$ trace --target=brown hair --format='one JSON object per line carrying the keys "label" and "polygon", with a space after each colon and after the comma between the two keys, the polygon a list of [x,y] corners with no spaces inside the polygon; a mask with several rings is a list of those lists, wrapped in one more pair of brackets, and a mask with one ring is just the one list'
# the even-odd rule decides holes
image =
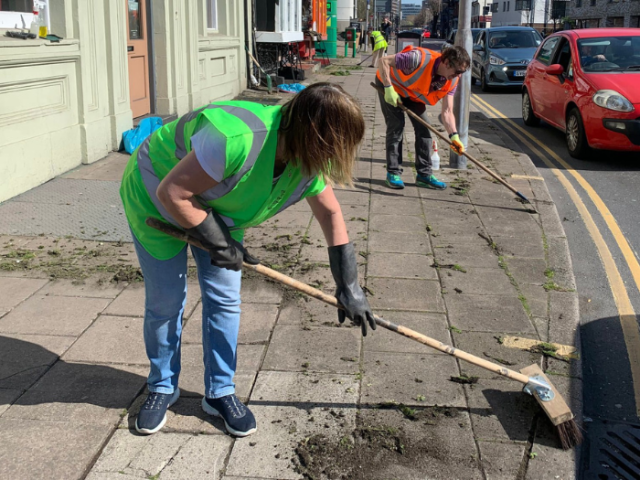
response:
{"label": "brown hair", "polygon": [[467,70],[470,65],[470,58],[468,53],[463,47],[459,46],[453,46],[455,47],[448,48],[442,53],[441,60],[442,61],[448,60],[449,65],[454,68],[458,70]]}
{"label": "brown hair", "polygon": [[284,160],[295,162],[306,176],[322,175],[329,184],[352,185],[358,147],[364,137],[365,123],[360,107],[356,100],[338,85],[325,82],[312,85],[300,92],[282,108],[282,118],[280,126],[280,137],[283,141]]}

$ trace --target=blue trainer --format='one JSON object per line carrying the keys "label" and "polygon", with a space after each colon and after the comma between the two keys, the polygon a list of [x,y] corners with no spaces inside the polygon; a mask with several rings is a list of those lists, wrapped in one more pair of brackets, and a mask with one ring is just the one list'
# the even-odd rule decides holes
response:
{"label": "blue trainer", "polygon": [[419,186],[439,190],[443,190],[447,188],[447,184],[437,179],[434,175],[430,175],[429,177],[425,177],[417,174],[416,180],[416,184]]}
{"label": "blue trainer", "polygon": [[167,409],[178,401],[180,394],[180,390],[176,389],[173,394],[164,394],[155,392],[151,392],[142,406],[135,422],[135,428],[139,433],[147,435],[155,433],[161,429],[165,424],[167,419],[166,414]]}
{"label": "blue trainer", "polygon": [[386,182],[385,182],[388,187],[394,189],[404,189],[405,186],[399,175],[394,174],[390,173],[387,173]]}
{"label": "blue trainer", "polygon": [[235,394],[231,394],[217,399],[212,399],[204,397],[202,401],[202,408],[207,414],[222,418],[229,433],[235,436],[244,437],[256,432],[257,428],[255,417],[249,409],[237,398]]}

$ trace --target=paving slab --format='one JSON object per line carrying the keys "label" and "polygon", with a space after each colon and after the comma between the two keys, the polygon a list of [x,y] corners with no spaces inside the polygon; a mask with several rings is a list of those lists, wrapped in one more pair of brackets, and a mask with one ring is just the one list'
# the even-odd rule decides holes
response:
{"label": "paving slab", "polygon": [[541,285],[523,283],[518,285],[518,289],[521,295],[526,301],[527,306],[530,312],[533,317],[548,317],[549,295]]}
{"label": "paving slab", "polygon": [[369,232],[368,238],[369,252],[375,252],[398,253],[411,253],[424,254],[431,253],[431,246],[425,229],[423,233],[412,234],[404,232],[401,236],[396,233],[380,232]]}
{"label": "paving slab", "polygon": [[111,432],[111,428],[99,425],[73,423],[72,429],[67,422],[17,419],[2,417],[0,421],[0,462],[3,478],[14,479],[56,478],[73,480],[83,478],[87,467],[98,453]]}
{"label": "paving slab", "polygon": [[[413,330],[450,345],[452,341],[448,327],[446,316],[441,314],[413,312],[387,311],[384,314],[384,319]],[[369,352],[380,352],[444,354],[397,333],[378,327],[375,332],[370,333],[364,340],[364,351]]]}
{"label": "paving slab", "polygon": [[2,418],[11,418],[23,420],[36,420],[44,422],[66,420],[76,426],[87,424],[107,426],[115,425],[120,416],[144,385],[146,381],[146,369],[142,367],[126,366],[92,365],[59,361],[31,388],[6,411]]}
{"label": "paving slab", "polygon": [[473,438],[468,414],[461,410],[441,408],[424,410],[416,409],[417,420],[409,420],[397,409],[362,410],[360,417],[364,428],[395,428],[404,443],[404,455],[390,454],[383,449],[368,460],[376,466],[371,469],[374,476],[369,478],[378,480],[394,478],[403,479],[460,479],[471,480],[484,478],[479,467],[478,452]]}
{"label": "paving slab", "polygon": [[276,325],[263,365],[262,370],[325,372],[348,374],[354,374],[359,371],[360,344],[361,332],[356,328],[349,329],[325,327],[309,327],[303,328],[292,325]]}
{"label": "paving slab", "polygon": [[455,359],[447,355],[433,354],[412,354],[381,352],[365,352],[362,396],[361,403],[375,404],[393,401],[412,406],[435,405],[457,407],[466,407],[466,402],[461,384],[450,382],[450,377],[459,375],[459,369]]}
{"label": "paving slab", "polygon": [[371,201],[371,212],[375,214],[398,215],[408,215],[421,216],[423,215],[422,206],[420,203],[412,199],[396,199],[392,202],[380,196],[374,196]]}
{"label": "paving slab", "polygon": [[534,419],[540,410],[535,399],[522,391],[522,384],[497,376],[493,379],[481,378],[476,385],[464,385],[469,399],[469,407],[475,435],[478,440],[493,441],[505,441],[518,442],[524,444],[529,440],[530,432],[534,424]]}
{"label": "paving slab", "polygon": [[499,268],[498,257],[491,248],[486,245],[472,245],[459,244],[457,245],[448,245],[443,248],[439,248],[434,250],[435,257],[438,263],[443,265],[452,264],[457,264],[465,268],[469,267],[492,268]]}
{"label": "paving slab", "polygon": [[[0,333],[59,335],[77,336],[81,334],[97,317],[109,303],[108,299],[78,297],[71,300],[65,297],[34,295],[15,308],[0,320]],[[42,312],[47,312],[46,321],[34,321],[34,319],[41,318]]]}
{"label": "paving slab", "polygon": [[[440,268],[441,281],[448,294],[456,293],[479,295],[503,295],[516,296],[516,291],[505,272],[501,269],[489,268],[463,267],[467,272],[457,271],[450,268]],[[456,292],[456,288],[462,292]]]}
{"label": "paving slab", "polygon": [[482,461],[482,465],[487,480],[511,480],[516,479],[522,466],[526,461],[525,457],[526,453],[526,445],[510,443],[479,441],[478,444]]}
{"label": "paving slab", "polygon": [[278,325],[298,325],[302,327],[323,326],[342,328],[349,328],[351,323],[347,322],[341,325],[338,322],[338,317],[336,308],[318,300],[306,296],[296,295],[287,298],[280,307],[278,318]]}
{"label": "paving slab", "polygon": [[145,352],[145,348],[143,336],[143,319],[138,317],[122,317],[107,315],[101,315],[80,337],[77,341],[62,357],[65,361],[92,363],[128,364],[134,364],[147,366],[149,362]]}
{"label": "paving slab", "polygon": [[48,283],[39,293],[46,295],[78,297],[116,298],[129,284],[125,282],[116,283],[112,282],[101,284],[94,281],[78,284],[75,280],[57,279]]}
{"label": "paving slab", "polygon": [[368,264],[367,274],[371,277],[382,277],[409,278],[437,280],[438,276],[435,268],[432,267],[433,261],[432,256],[411,254],[397,254],[392,256],[380,253],[372,253],[367,256]]}
{"label": "paving slab", "polygon": [[468,295],[463,293],[448,298],[447,304],[450,324],[462,330],[469,331],[476,331],[495,332],[500,335],[508,333],[527,333],[535,336],[535,330],[524,309],[520,300],[514,296],[502,295]]}
{"label": "paving slab", "polygon": [[370,229],[374,231],[406,233],[420,233],[424,232],[426,227],[424,217],[420,216],[400,215],[394,215],[372,214],[370,221]]}
{"label": "paving slab", "polygon": [[23,389],[10,389],[0,388],[0,416],[18,399],[23,392]]}
{"label": "paving slab", "polygon": [[444,312],[444,305],[440,291],[441,287],[439,282],[426,280],[416,280],[385,278],[369,278],[367,281],[367,287],[371,293],[369,299],[372,308],[399,310],[413,310],[439,312]]}
{"label": "paving slab", "polygon": [[514,257],[544,258],[545,254],[544,247],[542,240],[536,237],[524,239],[520,236],[505,236],[492,234],[491,238],[496,244],[498,252],[502,255]]}
{"label": "paving slab", "polygon": [[[273,479],[298,479],[302,476],[294,470],[295,448],[299,441],[318,433],[337,439],[351,433],[355,427],[358,392],[358,382],[354,376],[330,374],[308,374],[288,372],[261,372],[258,377],[250,405],[258,423],[258,431],[250,437],[236,441],[227,466],[226,474],[231,476],[268,478]],[[247,458],[251,458],[252,462],[247,462]]]}
{"label": "paving slab", "polygon": [[56,362],[61,355],[74,343],[76,337],[68,336],[28,335],[7,335],[0,336],[0,389],[15,389],[22,391],[27,389]]}
{"label": "paving slab", "polygon": [[543,258],[510,258],[506,257],[504,260],[510,272],[513,276],[518,284],[529,283],[531,284],[542,285],[554,279],[546,275],[552,276],[552,274],[547,268],[547,261]]}
{"label": "paving slab", "polygon": [[14,277],[0,277],[0,289],[3,293],[0,299],[0,315],[7,313],[47,284],[49,280],[25,278]]}
{"label": "paving slab", "polygon": [[[241,314],[240,327],[238,339],[238,344],[264,343],[268,341],[277,318],[278,310],[278,305],[241,304]],[[202,343],[202,304],[200,303],[193,312],[183,329],[182,334],[182,343]]]}

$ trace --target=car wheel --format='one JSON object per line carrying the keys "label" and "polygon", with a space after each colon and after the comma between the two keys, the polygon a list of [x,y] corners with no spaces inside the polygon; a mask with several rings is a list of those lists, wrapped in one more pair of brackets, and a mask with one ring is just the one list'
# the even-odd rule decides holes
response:
{"label": "car wheel", "polygon": [[490,89],[491,88],[487,85],[486,76],[483,68],[480,73],[480,76],[481,88],[483,92],[488,92]]}
{"label": "car wheel", "polygon": [[535,116],[528,91],[525,89],[522,96],[522,117],[525,125],[534,127],[539,125],[540,119]]}
{"label": "car wheel", "polygon": [[586,157],[590,149],[587,140],[582,119],[579,110],[574,107],[568,112],[566,123],[566,140],[568,149],[571,156],[578,159]]}

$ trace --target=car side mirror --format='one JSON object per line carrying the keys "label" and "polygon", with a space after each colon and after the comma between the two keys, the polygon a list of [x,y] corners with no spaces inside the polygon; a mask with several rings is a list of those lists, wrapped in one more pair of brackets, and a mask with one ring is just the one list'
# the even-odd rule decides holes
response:
{"label": "car side mirror", "polygon": [[473,51],[484,51],[484,47],[482,45],[478,44],[477,44],[473,46]]}
{"label": "car side mirror", "polygon": [[564,73],[564,69],[562,65],[558,64],[554,64],[550,65],[545,68],[545,72],[549,75],[561,75]]}

